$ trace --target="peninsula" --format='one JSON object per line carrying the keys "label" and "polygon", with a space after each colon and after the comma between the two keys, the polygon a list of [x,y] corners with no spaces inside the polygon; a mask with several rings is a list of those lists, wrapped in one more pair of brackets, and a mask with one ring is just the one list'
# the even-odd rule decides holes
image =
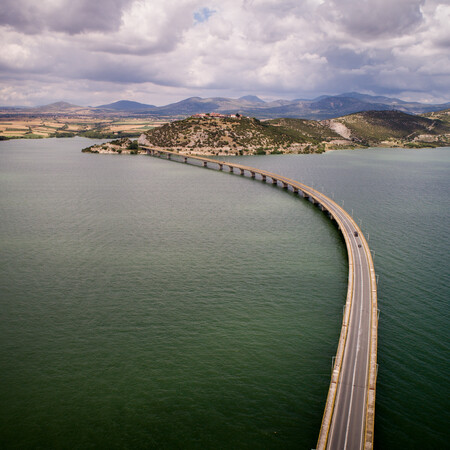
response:
{"label": "peninsula", "polygon": [[100,153],[146,153],[140,146],[144,145],[156,149],[167,149],[184,155],[244,155],[320,153],[332,149],[376,147],[402,147],[413,148],[446,146],[450,145],[450,109],[421,116],[412,115],[397,111],[366,111],[337,118],[318,121],[314,120],[282,118],[264,121],[235,114],[227,115],[216,113],[197,114],[186,119],[170,122],[142,133],[137,141],[124,138],[86,148],[83,152]]}

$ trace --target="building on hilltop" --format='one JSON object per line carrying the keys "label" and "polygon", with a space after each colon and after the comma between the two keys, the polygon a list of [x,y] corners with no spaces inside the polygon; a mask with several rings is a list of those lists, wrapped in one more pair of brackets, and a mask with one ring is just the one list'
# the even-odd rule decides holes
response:
{"label": "building on hilltop", "polygon": [[213,112],[209,113],[200,113],[192,115],[191,117],[196,118],[240,118],[242,117],[239,113],[227,115],[219,113]]}

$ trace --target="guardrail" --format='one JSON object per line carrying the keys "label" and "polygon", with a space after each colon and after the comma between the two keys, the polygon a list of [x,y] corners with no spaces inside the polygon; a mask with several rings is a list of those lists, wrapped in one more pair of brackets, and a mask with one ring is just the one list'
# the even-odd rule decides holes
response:
{"label": "guardrail", "polygon": [[238,169],[243,176],[247,171],[253,179],[258,173],[265,182],[269,176],[274,184],[282,183],[282,187],[286,189],[291,188],[294,193],[300,193],[322,208],[337,223],[345,241],[348,254],[349,266],[348,285],[344,316],[337,350],[317,445],[317,450],[326,448],[335,405],[336,395],[341,373],[348,332],[351,311],[354,298],[353,284],[354,278],[354,260],[349,236],[339,215],[342,214],[358,232],[367,258],[370,274],[370,291],[371,295],[370,324],[369,367],[367,379],[367,392],[365,405],[366,409],[363,446],[365,450],[370,450],[373,446],[375,403],[377,368],[377,336],[378,318],[376,276],[369,246],[358,225],[348,213],[333,200],[313,188],[286,177],[263,170],[239,164],[202,157],[142,146],[151,156],[159,156],[166,155],[167,159],[174,157],[182,158],[184,163],[188,163],[190,159],[201,162],[203,167],[209,167],[208,164],[217,165],[220,171],[228,166],[230,172],[234,173],[234,169]]}

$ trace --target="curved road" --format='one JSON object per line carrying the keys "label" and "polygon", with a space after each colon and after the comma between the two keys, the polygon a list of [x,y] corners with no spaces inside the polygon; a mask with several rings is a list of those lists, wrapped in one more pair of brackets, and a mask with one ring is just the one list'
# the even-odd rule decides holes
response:
{"label": "curved road", "polygon": [[154,150],[144,146],[149,154],[158,156],[165,155],[169,159],[182,158],[186,164],[189,160],[200,161],[204,167],[212,166],[221,170],[228,168],[232,173],[236,168],[243,176],[247,171],[253,179],[258,175],[265,181],[270,178],[273,184],[281,184],[284,188],[293,190],[318,205],[336,221],[345,240],[348,254],[349,266],[349,275],[347,297],[340,338],[318,441],[317,449],[346,450],[373,448],[374,411],[375,402],[377,335],[377,293],[374,267],[369,247],[357,224],[349,214],[335,202],[317,190],[291,179],[266,171],[238,164],[190,155],[182,155],[169,151]]}

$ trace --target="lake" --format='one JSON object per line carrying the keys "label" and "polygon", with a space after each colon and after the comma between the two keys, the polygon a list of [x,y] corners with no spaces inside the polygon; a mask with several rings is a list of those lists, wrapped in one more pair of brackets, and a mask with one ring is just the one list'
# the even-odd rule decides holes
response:
{"label": "lake", "polygon": [[[272,185],[238,176],[139,155],[97,155],[80,153],[92,140],[73,138],[0,142],[0,303],[0,362],[2,373],[0,388],[0,448],[113,448],[310,449],[316,445],[330,378],[331,364],[337,346],[347,286],[346,248],[336,227],[313,205]],[[434,149],[378,149],[335,151],[320,155],[276,155],[231,158],[241,163],[278,173],[313,186],[338,201],[358,220],[375,255],[380,307],[375,448],[388,449],[444,448],[448,443],[449,403],[449,355],[450,241],[450,148]]]}

